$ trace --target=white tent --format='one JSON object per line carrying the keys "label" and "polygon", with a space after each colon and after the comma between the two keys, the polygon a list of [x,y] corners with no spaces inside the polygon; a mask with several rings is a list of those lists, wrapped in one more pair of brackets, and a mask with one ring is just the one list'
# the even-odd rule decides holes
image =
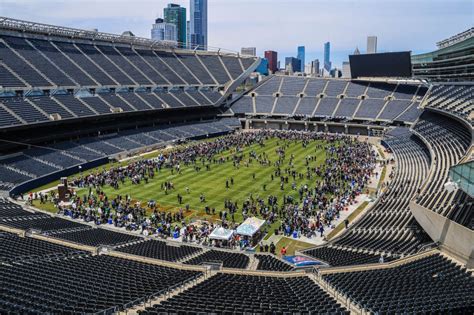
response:
{"label": "white tent", "polygon": [[237,229],[237,234],[247,236],[252,236],[264,225],[266,221],[265,220],[254,217],[250,217],[245,220]]}
{"label": "white tent", "polygon": [[229,230],[222,227],[218,227],[214,229],[209,236],[210,239],[225,240],[229,240],[232,236],[234,232],[233,230]]}

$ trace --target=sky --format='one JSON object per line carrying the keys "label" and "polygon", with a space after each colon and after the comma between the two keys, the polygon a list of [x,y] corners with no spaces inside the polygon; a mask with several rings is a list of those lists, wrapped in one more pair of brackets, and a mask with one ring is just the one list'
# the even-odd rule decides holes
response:
{"label": "sky", "polygon": [[[410,50],[415,54],[434,50],[436,42],[468,29],[474,25],[474,0],[299,0],[208,0],[208,12],[209,46],[218,47],[233,51],[240,51],[241,47],[257,47],[257,54],[262,57],[264,50],[274,50],[278,52],[280,61],[289,56],[296,56],[297,46],[302,45],[306,47],[306,63],[315,59],[323,60],[323,42],[331,41],[331,60],[335,66],[339,67],[357,47],[363,54],[366,49],[366,39],[368,35],[378,36],[378,52]],[[87,29],[97,28],[99,31],[119,34],[126,30],[130,30],[137,36],[149,38],[151,26],[155,18],[162,17],[164,7],[171,2],[179,4],[189,9],[189,0],[11,0],[0,0],[0,16],[63,26]]]}

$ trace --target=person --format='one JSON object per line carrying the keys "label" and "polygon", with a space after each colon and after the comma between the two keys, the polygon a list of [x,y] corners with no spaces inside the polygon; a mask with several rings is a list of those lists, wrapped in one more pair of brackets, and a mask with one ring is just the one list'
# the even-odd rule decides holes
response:
{"label": "person", "polygon": [[346,218],[344,222],[345,224],[345,228],[348,229],[349,225],[349,220],[347,219]]}
{"label": "person", "polygon": [[287,251],[285,246],[283,246],[280,252],[281,254],[281,256],[285,256]]}
{"label": "person", "polygon": [[264,246],[264,251],[267,252],[269,251],[269,246],[270,245],[266,244]]}
{"label": "person", "polygon": [[323,237],[324,233],[324,228],[323,224],[321,224],[319,229],[320,233],[320,237]]}
{"label": "person", "polygon": [[383,264],[384,263],[384,259],[382,254],[379,259],[379,263]]}
{"label": "person", "polygon": [[189,187],[186,187],[186,193],[189,194]]}
{"label": "person", "polygon": [[271,242],[270,247],[270,253],[274,255],[275,255],[276,246],[275,245],[273,242]]}

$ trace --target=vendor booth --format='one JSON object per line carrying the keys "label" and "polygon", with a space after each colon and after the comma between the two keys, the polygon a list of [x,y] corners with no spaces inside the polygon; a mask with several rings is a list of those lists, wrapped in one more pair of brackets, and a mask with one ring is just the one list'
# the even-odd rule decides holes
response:
{"label": "vendor booth", "polygon": [[242,237],[242,241],[248,245],[255,246],[262,237],[261,228],[265,225],[266,221],[262,219],[255,217],[250,217],[245,220],[242,224],[237,227],[236,233]]}
{"label": "vendor booth", "polygon": [[234,233],[234,231],[232,230],[226,229],[222,227],[217,227],[210,233],[209,238],[209,239],[214,240],[215,244],[213,244],[217,247],[221,247],[221,246],[225,247],[229,247],[230,245],[229,241],[230,241]]}
{"label": "vendor booth", "polygon": [[222,227],[218,227],[214,229],[209,236],[210,239],[220,240],[224,240],[228,241],[233,236],[234,232],[233,230],[229,230]]}

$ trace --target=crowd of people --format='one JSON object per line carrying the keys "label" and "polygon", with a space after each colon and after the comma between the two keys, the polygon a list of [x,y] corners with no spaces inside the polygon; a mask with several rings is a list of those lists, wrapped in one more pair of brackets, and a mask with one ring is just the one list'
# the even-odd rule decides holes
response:
{"label": "crowd of people", "polygon": [[[68,202],[59,201],[54,192],[49,198],[53,200],[59,212],[69,216],[98,224],[111,224],[131,230],[136,230],[145,235],[156,234],[165,237],[182,237],[183,241],[212,244],[209,235],[216,225],[207,222],[191,223],[185,220],[186,212],[190,210],[188,205],[184,205],[177,210],[170,211],[159,208],[156,200],[149,200],[146,204],[135,201],[130,195],[107,196],[103,188],[109,186],[117,189],[126,184],[138,185],[153,180],[162,180],[161,189],[170,194],[174,189],[174,183],[160,174],[164,168],[175,174],[180,174],[184,166],[191,167],[197,172],[208,170],[218,164],[231,163],[236,170],[256,161],[263,167],[273,168],[269,180],[278,182],[280,189],[297,191],[297,197],[293,194],[284,195],[281,199],[271,194],[265,196],[250,194],[246,200],[226,200],[220,210],[206,206],[205,193],[200,194],[200,199],[207,214],[218,215],[218,224],[228,229],[234,229],[239,225],[235,218],[237,213],[241,213],[244,220],[249,217],[255,216],[265,219],[269,225],[279,221],[276,233],[298,237],[302,235],[308,237],[323,236],[325,229],[331,226],[342,210],[352,203],[359,194],[363,193],[370,178],[374,173],[376,162],[376,154],[370,145],[348,136],[298,131],[259,130],[251,132],[241,132],[225,136],[208,141],[191,143],[165,151],[156,158],[134,161],[125,166],[113,167],[78,176],[70,180],[69,185],[78,188],[87,188],[88,193],[80,197],[74,190]],[[296,157],[289,152],[290,142],[297,142],[303,147],[313,146],[319,150],[324,150],[326,157],[322,164],[315,166],[316,156],[305,156],[303,161],[295,161]],[[267,153],[258,154],[254,151],[244,154],[243,150],[252,145],[265,146],[265,139],[278,138],[278,146],[273,157]],[[238,246],[241,241],[240,236],[236,236],[226,243],[232,247]],[[296,162],[303,162],[305,167],[304,171],[295,167]],[[226,182],[226,189],[234,184],[234,180],[232,176]],[[177,193],[177,200],[182,204],[182,196]],[[307,183],[297,185],[296,181]],[[225,150],[231,153],[222,155]],[[49,197],[41,195],[42,200]],[[262,191],[266,191],[265,184]]]}

